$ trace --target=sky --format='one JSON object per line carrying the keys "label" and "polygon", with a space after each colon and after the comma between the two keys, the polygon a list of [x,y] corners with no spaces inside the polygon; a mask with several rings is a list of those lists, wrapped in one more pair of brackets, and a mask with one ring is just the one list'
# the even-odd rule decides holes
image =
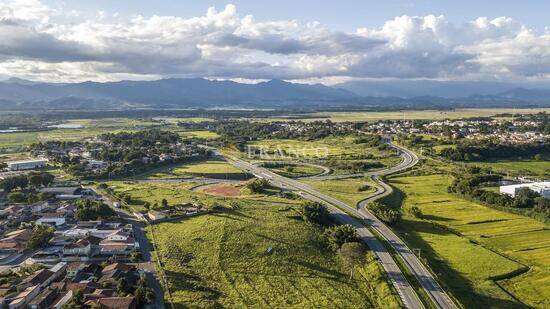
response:
{"label": "sky", "polygon": [[375,1],[344,0],[334,1],[251,1],[219,1],[69,0],[0,0],[0,78],[15,77],[38,81],[63,82],[134,80],[180,77],[185,78],[200,77],[251,82],[276,78],[301,82],[319,82],[331,84],[349,80],[372,79],[405,79],[539,81],[550,79],[550,26],[547,18],[550,7],[549,1],[405,1],[397,0]]}

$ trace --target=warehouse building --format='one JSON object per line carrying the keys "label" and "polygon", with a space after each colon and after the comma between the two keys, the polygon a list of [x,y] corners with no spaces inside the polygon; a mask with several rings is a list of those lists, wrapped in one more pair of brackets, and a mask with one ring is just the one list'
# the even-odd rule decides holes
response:
{"label": "warehouse building", "polygon": [[47,163],[47,160],[27,160],[23,161],[15,161],[7,162],[8,169],[11,171],[17,171],[26,170],[37,169],[41,168],[46,167]]}
{"label": "warehouse building", "polygon": [[521,184],[502,186],[500,186],[500,193],[508,194],[514,197],[519,190],[526,187],[535,192],[546,198],[550,198],[550,180],[545,182],[527,183]]}

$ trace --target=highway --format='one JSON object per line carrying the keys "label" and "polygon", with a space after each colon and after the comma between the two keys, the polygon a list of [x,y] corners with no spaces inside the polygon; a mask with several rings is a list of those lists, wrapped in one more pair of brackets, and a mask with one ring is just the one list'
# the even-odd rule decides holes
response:
{"label": "highway", "polygon": [[[451,299],[439,285],[433,276],[400,238],[387,226],[364,207],[367,203],[391,193],[391,187],[379,180],[376,176],[381,175],[386,175],[402,171],[413,166],[418,163],[418,156],[404,148],[392,144],[391,146],[399,150],[403,159],[400,164],[388,169],[352,175],[330,175],[307,178],[322,180],[366,176],[371,175],[380,186],[374,197],[364,200],[358,209],[348,205],[334,198],[317,191],[311,187],[298,181],[281,176],[261,167],[236,158],[228,158],[229,162],[235,166],[258,177],[268,180],[272,185],[282,188],[291,189],[296,191],[305,198],[327,204],[331,212],[340,222],[353,225],[362,239],[371,249],[376,254],[403,302],[407,308],[420,308],[424,307],[420,300],[392,257],[384,247],[365,226],[365,223],[379,235],[384,238],[403,260],[410,272],[414,274],[433,303],[439,308],[457,308]],[[361,222],[354,218],[358,218],[364,222]]]}

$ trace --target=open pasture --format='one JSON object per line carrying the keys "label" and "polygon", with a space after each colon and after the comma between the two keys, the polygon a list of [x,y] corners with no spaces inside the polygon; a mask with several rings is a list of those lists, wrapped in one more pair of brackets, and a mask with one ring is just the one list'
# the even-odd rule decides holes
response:
{"label": "open pasture", "polygon": [[369,254],[367,263],[356,272],[355,278],[349,281],[349,274],[334,253],[328,251],[321,245],[320,230],[302,221],[293,207],[274,203],[259,203],[255,201],[239,200],[239,206],[237,210],[191,218],[180,222],[159,224],[153,227],[164,269],[175,308],[184,308],[191,305],[199,307],[280,307],[309,308],[330,307],[334,308],[357,307],[374,307],[395,308],[399,306],[376,261]]}

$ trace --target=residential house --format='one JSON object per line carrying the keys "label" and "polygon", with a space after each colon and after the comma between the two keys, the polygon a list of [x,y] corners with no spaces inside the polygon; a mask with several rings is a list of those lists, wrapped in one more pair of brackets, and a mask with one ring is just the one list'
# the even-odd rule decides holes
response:
{"label": "residential house", "polygon": [[46,213],[41,216],[42,217],[37,220],[36,219],[36,224],[41,225],[49,225],[59,227],[57,226],[62,226],[66,224],[66,220],[65,215],[66,214],[55,212],[51,213]]}

